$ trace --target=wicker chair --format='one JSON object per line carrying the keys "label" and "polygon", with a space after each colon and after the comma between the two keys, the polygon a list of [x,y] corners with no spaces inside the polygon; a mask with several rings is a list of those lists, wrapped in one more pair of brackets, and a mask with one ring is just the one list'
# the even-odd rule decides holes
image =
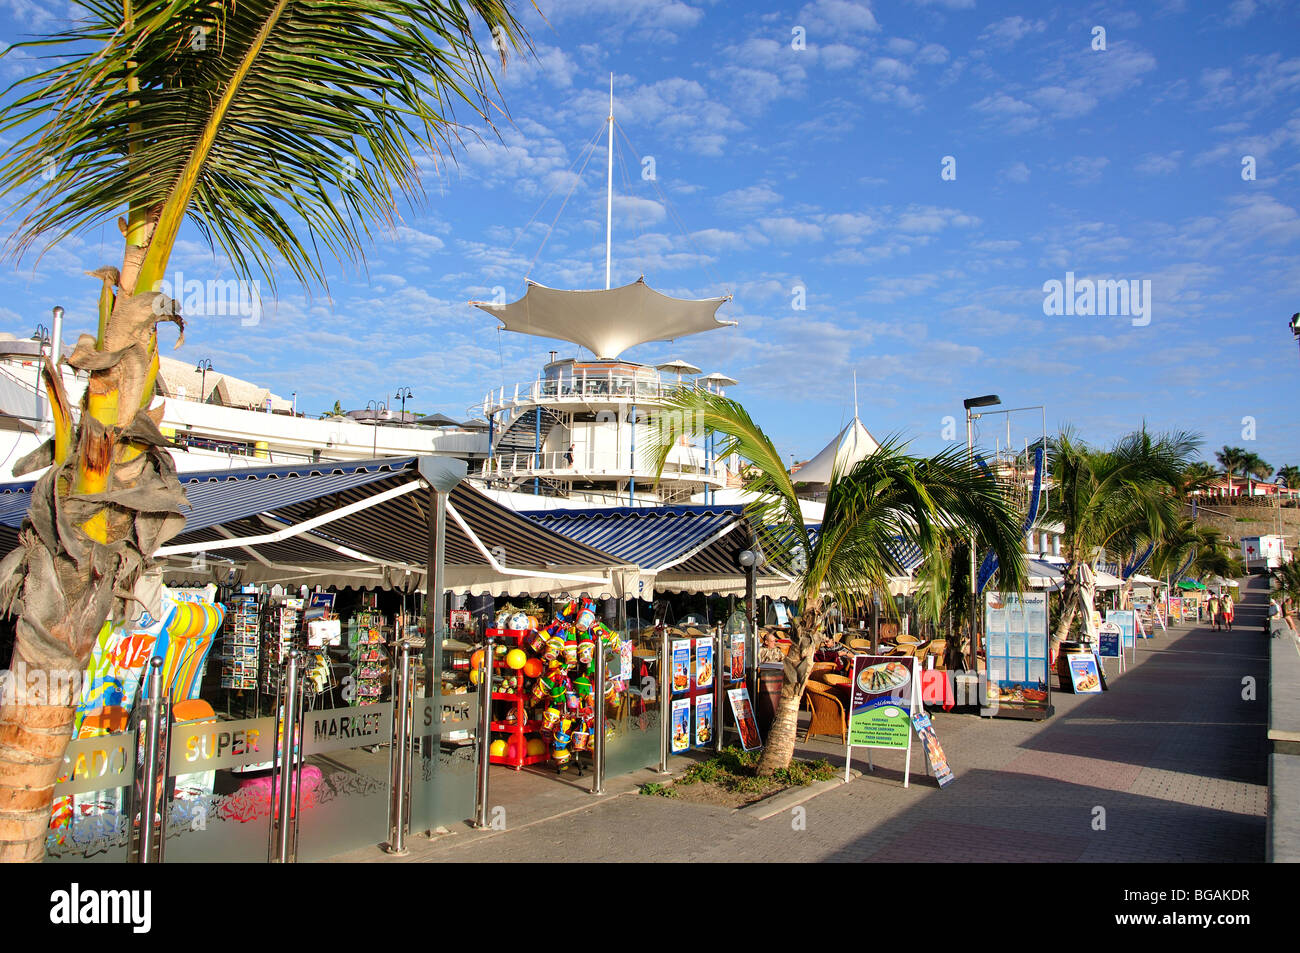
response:
{"label": "wicker chair", "polygon": [[847,641],[847,644],[850,649],[860,652],[870,652],[872,648],[872,644],[870,640],[862,638],[854,638]]}
{"label": "wicker chair", "polygon": [[842,744],[847,742],[847,724],[844,705],[834,690],[821,682],[809,681],[804,692],[804,701],[810,713],[810,721],[804,740],[808,740],[815,735],[830,736],[837,736]]}
{"label": "wicker chair", "polygon": [[813,680],[821,681],[821,676],[827,673],[834,672],[837,667],[835,662],[814,662],[811,668],[810,678]]}
{"label": "wicker chair", "polygon": [[936,639],[929,642],[928,654],[935,658],[935,668],[941,670],[946,668],[947,639]]}

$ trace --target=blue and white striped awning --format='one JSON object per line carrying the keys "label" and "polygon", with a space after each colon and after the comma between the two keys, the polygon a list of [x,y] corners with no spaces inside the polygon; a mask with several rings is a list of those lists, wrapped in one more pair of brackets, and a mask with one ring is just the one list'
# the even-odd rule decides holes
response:
{"label": "blue and white striped awning", "polygon": [[738,573],[742,571],[736,558],[748,541],[747,533],[732,533],[744,523],[743,506],[664,506],[649,508],[628,507],[539,511],[525,514],[540,526],[636,565],[644,572],[651,573],[672,569],[689,572]]}
{"label": "blue and white striped awning", "polygon": [[[443,459],[410,457],[186,473],[179,477],[189,502],[183,509],[187,526],[157,554],[187,561],[201,553],[232,561],[292,567],[331,565],[349,562],[423,570],[429,557],[429,511],[422,474],[451,466]],[[526,571],[541,579],[571,575],[580,580],[608,577],[611,570],[627,565],[613,556],[538,525],[494,501],[468,484],[458,483],[447,495],[447,514],[442,555],[446,567],[465,567],[457,576],[466,586],[489,591],[503,573],[523,578]],[[0,486],[0,549],[12,550],[28,508],[33,482]]]}

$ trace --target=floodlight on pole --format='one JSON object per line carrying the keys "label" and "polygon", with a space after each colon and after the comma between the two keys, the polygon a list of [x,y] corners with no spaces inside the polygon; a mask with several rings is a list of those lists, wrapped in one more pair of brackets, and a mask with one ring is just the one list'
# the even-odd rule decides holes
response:
{"label": "floodlight on pole", "polygon": [[[969,571],[970,593],[969,599],[970,617],[969,663],[971,672],[977,672],[978,640],[978,605],[976,555],[976,538],[973,531],[969,539]],[[968,454],[968,461],[973,464],[973,443],[972,422],[979,414],[972,414],[972,409],[1000,405],[1002,401],[998,395],[989,394],[965,399],[963,403],[966,419],[966,431]]]}

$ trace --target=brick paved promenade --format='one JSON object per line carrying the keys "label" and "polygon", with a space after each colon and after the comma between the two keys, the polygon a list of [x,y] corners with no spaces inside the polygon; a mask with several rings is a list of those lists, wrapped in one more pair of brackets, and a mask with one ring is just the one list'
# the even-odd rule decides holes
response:
{"label": "brick paved promenade", "polygon": [[[1116,660],[1109,661],[1111,691],[1098,695],[1053,694],[1057,714],[1041,723],[936,714],[936,726],[957,780],[942,791],[924,773],[923,754],[914,748],[912,787],[902,789],[902,754],[876,751],[876,772],[868,774],[864,757],[853,759],[864,776],[806,802],[806,830],[794,830],[789,811],[761,821],[740,813],[629,793],[626,779],[600,800],[559,782],[520,776],[494,784],[492,803],[505,803],[512,831],[490,832],[461,831],[429,841],[415,837],[410,861],[828,861],[895,860],[946,861],[1263,861],[1266,807],[1267,642],[1263,630],[1265,589],[1261,580],[1245,584],[1235,633],[1215,633],[1207,627],[1179,627],[1138,644],[1136,665],[1118,677]],[[801,748],[843,764],[843,748],[819,743]],[[1247,677],[1255,681],[1253,701],[1242,697]],[[540,801],[525,792],[548,789]]]}

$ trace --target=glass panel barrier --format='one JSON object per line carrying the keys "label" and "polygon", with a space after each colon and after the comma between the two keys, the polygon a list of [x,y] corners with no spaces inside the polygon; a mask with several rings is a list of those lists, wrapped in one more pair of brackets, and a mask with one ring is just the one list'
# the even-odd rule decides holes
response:
{"label": "glass panel barrier", "polygon": [[478,752],[477,735],[479,701],[477,693],[458,694],[416,698],[414,719],[415,751],[412,770],[411,811],[411,835],[459,824],[472,819],[475,813],[476,773]]}
{"label": "glass panel barrier", "polygon": [[273,716],[249,719],[176,724],[172,727],[169,766],[165,862],[266,862],[268,854],[268,836],[271,811],[271,769],[275,759],[277,724]]}
{"label": "glass panel barrier", "polygon": [[621,638],[622,650],[620,656],[607,656],[607,683],[605,697],[606,737],[605,756],[605,778],[609,779],[658,764],[660,749],[660,717],[658,692],[661,684],[658,657],[652,628]]}
{"label": "glass panel barrier", "polygon": [[302,862],[322,860],[360,847],[377,847],[388,840],[388,816],[390,789],[390,757],[394,710],[392,702],[372,705],[309,711],[304,716],[302,749],[304,760],[302,774],[297,859]]}
{"label": "glass panel barrier", "polygon": [[46,861],[51,862],[123,862],[127,859],[128,839],[127,805],[128,789],[134,778],[136,733],[132,731],[72,740],[64,756],[64,772],[55,787],[55,796],[46,843]]}

